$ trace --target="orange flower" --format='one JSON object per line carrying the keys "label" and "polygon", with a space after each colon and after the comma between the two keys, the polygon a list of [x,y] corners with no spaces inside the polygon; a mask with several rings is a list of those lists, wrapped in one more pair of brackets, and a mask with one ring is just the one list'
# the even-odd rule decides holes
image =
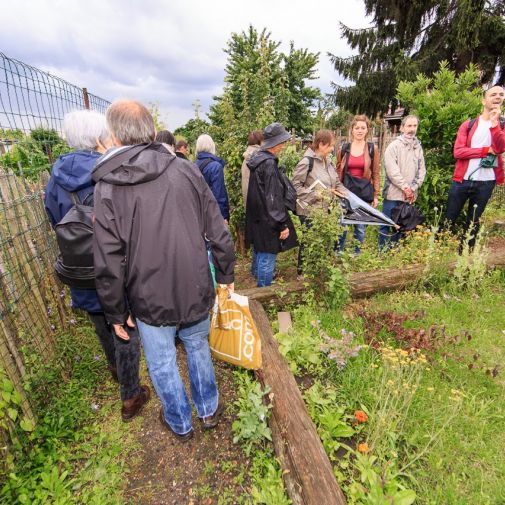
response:
{"label": "orange flower", "polygon": [[358,450],[360,453],[367,454],[370,450],[370,449],[367,443],[362,443],[358,444]]}
{"label": "orange flower", "polygon": [[368,420],[368,416],[367,415],[364,411],[360,410],[356,410],[354,414],[354,416],[358,424],[364,423]]}

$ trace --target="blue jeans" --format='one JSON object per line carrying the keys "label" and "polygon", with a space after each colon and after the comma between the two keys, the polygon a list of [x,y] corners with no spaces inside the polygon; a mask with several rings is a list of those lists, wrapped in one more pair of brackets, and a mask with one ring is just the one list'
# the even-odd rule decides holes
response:
{"label": "blue jeans", "polygon": [[469,247],[473,247],[475,243],[475,239],[478,233],[480,225],[480,218],[491,196],[496,183],[494,180],[490,181],[472,181],[464,180],[461,182],[453,182],[449,191],[446,214],[445,218],[451,225],[452,229],[454,233],[457,219],[468,199],[468,206],[464,230],[463,239],[470,226],[473,226],[472,237],[469,241]]}
{"label": "blue jeans", "polygon": [[[382,250],[386,247],[389,247],[393,244],[397,244],[399,241],[402,235],[401,233],[395,231],[392,227],[383,225],[379,227],[379,249]],[[393,209],[403,202],[401,201],[393,200],[389,200],[385,199],[383,202],[383,206],[382,210],[383,214],[390,218],[393,210]]]}
{"label": "blue jeans", "polygon": [[257,261],[256,254],[253,244],[251,247],[251,260],[252,258],[251,267],[251,275],[255,278],[257,278]]}
{"label": "blue jeans", "polygon": [[271,286],[276,264],[276,254],[262,252],[258,252],[253,250],[253,254],[251,272],[257,280],[257,286],[260,287]]}
{"label": "blue jeans", "polygon": [[[366,228],[366,225],[362,224],[353,225],[354,229],[354,234],[353,232],[354,239],[358,242],[355,247],[355,254],[359,254],[361,251],[361,245],[364,240]],[[347,225],[344,231],[339,238],[339,251],[342,252],[344,251],[347,234]]]}
{"label": "blue jeans", "polygon": [[[165,419],[175,433],[182,435],[192,430],[192,415],[191,406],[177,367],[175,342],[176,326],[163,326],[159,327],[151,326],[137,319],[137,324],[143,345],[146,359],[152,382],[161,401],[164,413]],[[210,323],[209,316],[199,322],[179,327],[178,334],[186,350],[192,399],[196,407],[197,413],[200,418],[212,415],[216,412],[218,405],[218,394],[208,340]]]}

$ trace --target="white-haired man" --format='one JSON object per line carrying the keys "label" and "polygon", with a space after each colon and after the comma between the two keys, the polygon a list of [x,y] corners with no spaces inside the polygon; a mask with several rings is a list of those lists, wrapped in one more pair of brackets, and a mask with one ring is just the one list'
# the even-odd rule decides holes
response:
{"label": "white-haired man", "polygon": [[177,367],[174,341],[176,330],[186,349],[192,398],[204,430],[216,427],[221,410],[208,341],[210,309],[214,303],[215,293],[207,256],[206,239],[209,243],[217,280],[233,289],[235,255],[233,243],[216,201],[203,177],[193,164],[172,154],[160,143],[153,143],[155,132],[153,118],[142,104],[132,101],[119,101],[111,105],[106,114],[107,124],[116,148],[105,155],[96,166],[93,177],[96,182],[95,197],[95,234],[94,253],[97,290],[106,315],[120,338],[129,339],[128,330],[134,324],[131,315],[136,319],[152,381],[162,403],[160,416],[164,426],[169,429],[183,442],[193,436],[191,407]]}
{"label": "white-haired man", "polygon": [[[92,179],[92,171],[97,160],[110,144],[110,139],[103,114],[87,110],[80,110],[65,114],[63,125],[66,142],[76,151],[60,156],[53,166],[51,176],[45,192],[45,208],[53,227],[60,222],[74,204],[73,198],[86,205],[92,206],[94,186]],[[107,360],[109,369],[114,379],[119,382],[122,402],[121,416],[124,421],[129,421],[140,412],[150,396],[149,388],[139,384],[139,370],[140,344],[137,332],[133,331],[130,339],[127,343],[119,342],[105,317],[95,289],[83,289],[71,288],[72,307],[87,311],[99,338]]]}

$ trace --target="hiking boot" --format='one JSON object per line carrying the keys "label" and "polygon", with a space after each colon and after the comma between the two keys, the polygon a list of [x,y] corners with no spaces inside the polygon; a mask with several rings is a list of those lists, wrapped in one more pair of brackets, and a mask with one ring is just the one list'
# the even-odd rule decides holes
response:
{"label": "hiking boot", "polygon": [[165,419],[164,413],[163,411],[163,407],[161,407],[160,410],[160,420],[163,427],[172,433],[176,438],[182,442],[186,442],[193,438],[194,432],[192,428],[188,433],[182,435],[175,432],[170,426]]}
{"label": "hiking boot", "polygon": [[219,419],[224,409],[223,405],[219,402],[216,412],[212,415],[201,418],[200,419],[202,426],[203,429],[206,430],[212,429],[216,427],[219,421]]}
{"label": "hiking boot", "polygon": [[124,401],[121,410],[121,417],[124,422],[128,422],[131,420],[141,412],[145,404],[149,401],[150,397],[150,390],[148,386],[140,386],[141,392],[133,398]]}

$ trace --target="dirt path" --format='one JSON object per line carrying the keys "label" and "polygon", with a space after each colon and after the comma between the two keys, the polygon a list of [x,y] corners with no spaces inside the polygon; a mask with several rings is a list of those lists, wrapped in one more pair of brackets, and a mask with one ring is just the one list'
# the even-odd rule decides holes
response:
{"label": "dirt path", "polygon": [[[202,432],[195,411],[193,417],[195,436],[190,442],[182,443],[163,428],[159,419],[160,402],[155,394],[144,411],[138,437],[138,442],[142,449],[134,455],[125,496],[131,504],[148,505],[224,505],[248,502],[244,500],[249,494],[249,462],[239,445],[233,443],[232,424],[235,416],[233,403],[235,399],[233,368],[221,362],[215,362],[215,369],[221,399],[226,406],[225,411],[218,426],[213,430]],[[189,388],[184,349],[180,344],[177,348],[179,366],[188,392]]]}

